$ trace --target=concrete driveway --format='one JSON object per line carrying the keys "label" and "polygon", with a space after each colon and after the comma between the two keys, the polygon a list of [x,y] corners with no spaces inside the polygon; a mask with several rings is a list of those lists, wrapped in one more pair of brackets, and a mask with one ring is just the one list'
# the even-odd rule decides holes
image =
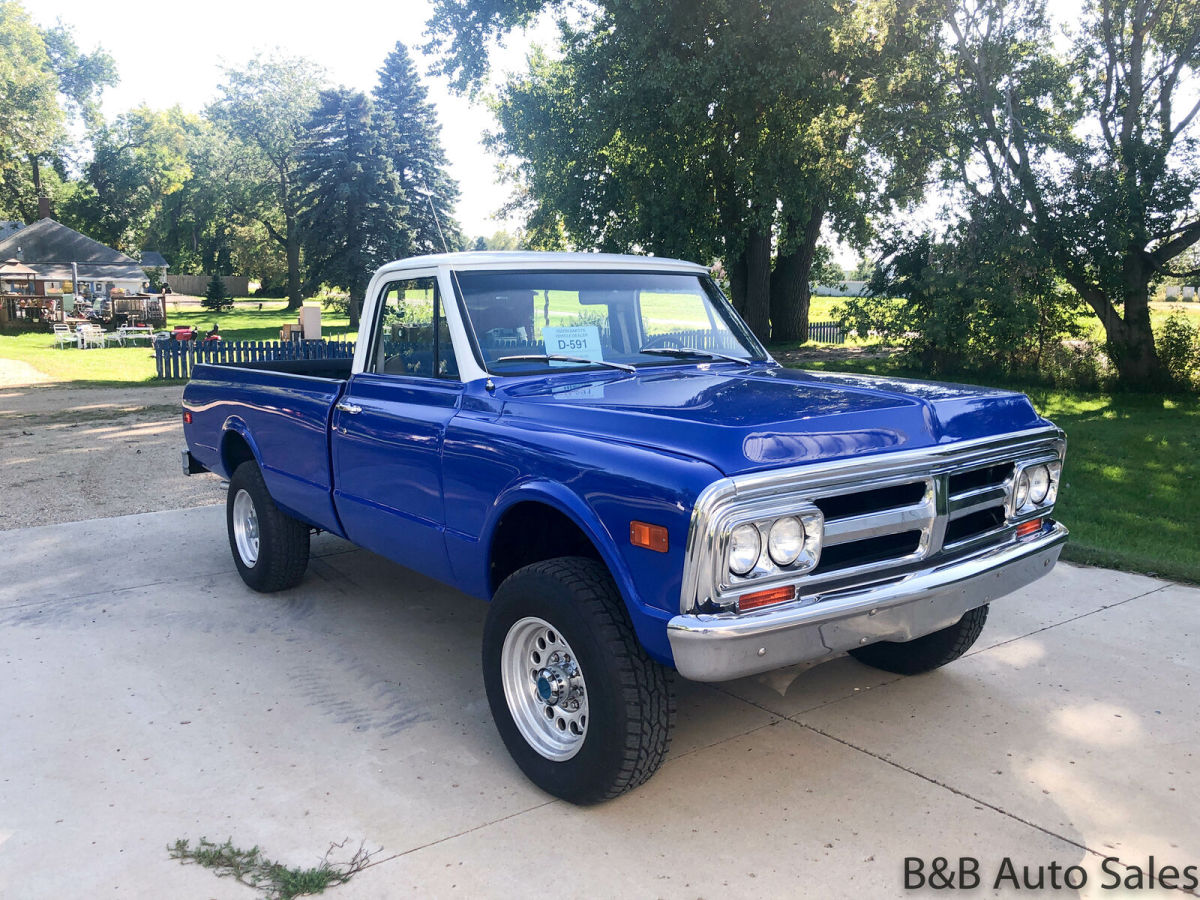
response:
{"label": "concrete driveway", "polygon": [[806,671],[792,669],[716,687],[681,682],[678,730],[669,760],[649,784],[615,802],[585,810],[557,801],[530,786],[510,761],[489,719],[478,663],[484,605],[326,535],[314,541],[315,558],[301,587],[277,596],[255,595],[236,576],[224,536],[223,507],[210,507],[9,531],[0,566],[0,897],[253,897],[253,890],[168,858],[166,847],[178,838],[232,840],[290,864],[316,865],[332,841],[365,842],[381,861],[328,893],[334,898],[411,896],[872,897],[904,895],[905,857],[978,858],[981,895],[988,895],[1008,856],[1017,874],[1052,864],[1083,867],[1086,896],[1122,896],[1103,887],[1148,865],[1200,866],[1200,766],[1196,765],[1200,591],[1145,577],[1063,565],[1033,588],[994,604],[991,620],[971,655],[934,674],[902,680],[842,658]]}

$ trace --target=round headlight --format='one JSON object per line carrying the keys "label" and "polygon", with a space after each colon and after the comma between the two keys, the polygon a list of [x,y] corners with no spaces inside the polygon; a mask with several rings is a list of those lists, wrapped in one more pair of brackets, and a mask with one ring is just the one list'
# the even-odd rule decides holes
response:
{"label": "round headlight", "polygon": [[793,564],[804,547],[805,533],[803,525],[798,518],[789,516],[776,520],[770,530],[768,540],[768,551],[772,560],[779,566],[787,566]]}
{"label": "round headlight", "polygon": [[1050,474],[1048,468],[1044,465],[1037,465],[1028,470],[1030,488],[1029,492],[1030,500],[1036,504],[1042,503],[1048,495],[1050,487]]}
{"label": "round headlight", "polygon": [[729,551],[729,568],[734,574],[745,575],[755,567],[761,552],[761,538],[757,527],[751,524],[743,524],[734,529],[731,536]]}
{"label": "round headlight", "polygon": [[1015,492],[1014,508],[1018,510],[1025,506],[1029,498],[1030,490],[1030,481],[1029,472],[1027,469],[1021,471],[1018,477]]}

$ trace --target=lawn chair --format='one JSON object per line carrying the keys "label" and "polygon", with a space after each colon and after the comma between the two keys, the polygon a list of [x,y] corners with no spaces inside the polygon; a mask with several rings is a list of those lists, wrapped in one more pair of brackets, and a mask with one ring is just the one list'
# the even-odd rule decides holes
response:
{"label": "lawn chair", "polygon": [[98,325],[92,324],[82,324],[77,327],[77,332],[81,333],[84,348],[90,346],[103,347],[105,342],[103,329]]}
{"label": "lawn chair", "polygon": [[76,343],[76,337],[72,332],[69,325],[65,323],[53,323],[53,336],[58,347],[60,348],[67,344]]}
{"label": "lawn chair", "polygon": [[125,346],[126,335],[123,330],[118,329],[118,331],[102,333],[105,347],[110,343],[118,344],[120,346]]}

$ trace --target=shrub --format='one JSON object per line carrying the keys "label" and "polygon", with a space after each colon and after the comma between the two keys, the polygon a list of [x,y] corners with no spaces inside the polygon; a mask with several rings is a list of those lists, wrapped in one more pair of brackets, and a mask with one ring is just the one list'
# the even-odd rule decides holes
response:
{"label": "shrub", "polygon": [[870,296],[850,299],[834,311],[842,327],[863,334],[872,333],[902,346],[909,362],[936,376],[965,372],[1025,376],[1069,370],[1060,349],[1064,339],[1082,337],[1081,301],[1057,279],[1039,253],[1001,219],[976,209],[972,217],[939,239],[930,234],[893,236],[885,245],[883,256],[869,284]]}
{"label": "shrub", "polygon": [[1156,338],[1156,350],[1160,360],[1172,381],[1180,389],[1189,390],[1196,386],[1196,377],[1200,369],[1200,327],[1193,325],[1188,316],[1178,312],[1172,314],[1162,325]]}

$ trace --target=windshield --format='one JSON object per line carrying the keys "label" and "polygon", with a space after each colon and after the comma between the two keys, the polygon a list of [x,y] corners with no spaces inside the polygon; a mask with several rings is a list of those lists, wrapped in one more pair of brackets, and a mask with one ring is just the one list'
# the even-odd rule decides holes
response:
{"label": "windshield", "polygon": [[586,271],[566,272],[493,271],[455,273],[455,281],[483,368],[494,374],[531,374],[553,368],[607,367],[611,368],[719,361],[748,362],[766,359],[765,353],[708,277],[693,274]]}

